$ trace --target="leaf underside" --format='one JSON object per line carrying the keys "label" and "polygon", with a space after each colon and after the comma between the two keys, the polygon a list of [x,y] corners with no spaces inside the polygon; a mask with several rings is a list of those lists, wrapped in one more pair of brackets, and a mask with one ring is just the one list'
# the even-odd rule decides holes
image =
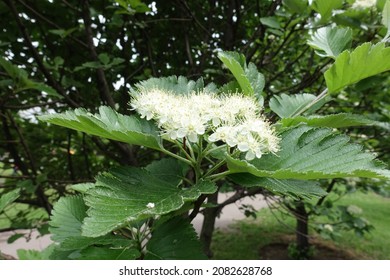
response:
{"label": "leaf underside", "polygon": [[335,58],[346,49],[350,48],[351,44],[352,36],[352,29],[348,28],[333,28],[328,26],[319,29],[314,33],[310,40],[308,40],[308,44],[312,47],[317,50],[316,53],[321,56],[326,56],[330,57]]}
{"label": "leaf underside", "polygon": [[319,185],[318,181],[304,180],[280,179],[260,177],[255,176],[251,174],[245,173],[236,173],[228,177],[238,184],[244,187],[250,188],[255,187],[263,187],[268,190],[277,195],[282,195],[289,196],[295,198],[304,198],[309,199],[313,197],[321,197],[327,194]]}
{"label": "leaf underside", "polygon": [[287,118],[292,116],[297,113],[306,106],[316,99],[315,95],[304,93],[306,94],[298,94],[292,95],[282,94],[278,96],[276,95],[271,98],[269,104],[271,110],[276,113],[279,117],[283,118]]}
{"label": "leaf underside", "polygon": [[361,126],[378,126],[383,128],[387,128],[385,124],[374,120],[369,119],[361,115],[344,113],[338,113],[340,114],[335,114],[323,116],[318,115],[304,116],[299,116],[291,118],[285,118],[280,121],[286,127],[295,126],[301,123],[305,123],[310,126],[317,127],[342,128],[346,127]]}

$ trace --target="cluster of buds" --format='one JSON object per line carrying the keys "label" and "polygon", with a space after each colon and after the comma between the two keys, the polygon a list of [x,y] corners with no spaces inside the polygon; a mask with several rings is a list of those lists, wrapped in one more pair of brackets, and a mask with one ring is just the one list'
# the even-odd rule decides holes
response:
{"label": "cluster of buds", "polygon": [[259,158],[266,153],[276,153],[279,149],[279,139],[275,134],[269,123],[263,117],[260,112],[259,107],[254,98],[242,96],[236,94],[219,96],[210,93],[202,92],[185,95],[180,95],[164,91],[157,89],[145,91],[141,89],[133,98],[130,104],[133,110],[136,110],[142,118],[149,120],[154,120],[162,131],[162,136],[170,140],[180,140],[186,138],[189,142],[197,143],[201,137],[209,142],[224,142],[230,147],[235,147],[241,152],[246,153],[245,158],[250,161],[255,158]]}

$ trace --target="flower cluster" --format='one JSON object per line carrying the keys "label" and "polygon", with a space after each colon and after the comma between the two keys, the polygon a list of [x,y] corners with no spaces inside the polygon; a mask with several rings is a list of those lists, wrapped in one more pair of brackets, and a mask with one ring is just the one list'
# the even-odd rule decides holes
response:
{"label": "flower cluster", "polygon": [[160,128],[163,130],[163,136],[172,140],[179,140],[185,138],[192,143],[196,143],[202,137],[210,142],[216,142],[221,141],[225,143],[230,147],[235,147],[241,152],[245,152],[247,161],[256,158],[259,158],[265,153],[271,152],[276,153],[279,149],[278,145],[279,139],[260,113],[255,99],[238,95],[217,96],[213,94],[203,92],[184,95],[179,95],[157,89],[147,91],[141,91],[136,94],[132,100],[131,104],[132,108],[138,112],[142,118],[149,120],[155,120]]}

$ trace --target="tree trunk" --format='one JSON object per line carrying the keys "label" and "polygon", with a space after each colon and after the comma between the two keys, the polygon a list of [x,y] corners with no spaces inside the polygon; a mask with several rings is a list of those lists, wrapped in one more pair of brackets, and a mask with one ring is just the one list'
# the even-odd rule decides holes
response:
{"label": "tree trunk", "polygon": [[[219,211],[218,207],[214,207],[210,208],[206,208],[204,211],[204,218],[200,235],[200,241],[202,242],[203,248],[204,253],[210,258],[211,258],[213,254],[210,247],[211,247],[212,237],[214,230],[215,225],[215,221]],[[209,202],[207,203],[217,204],[218,202],[218,192],[216,192],[216,193],[209,196],[207,201]]]}
{"label": "tree trunk", "polygon": [[308,214],[306,210],[303,202],[299,201],[296,205],[295,214],[297,222],[296,225],[296,240],[298,253],[300,257],[299,258],[307,259],[309,257],[308,255],[310,244],[309,245],[308,224]]}

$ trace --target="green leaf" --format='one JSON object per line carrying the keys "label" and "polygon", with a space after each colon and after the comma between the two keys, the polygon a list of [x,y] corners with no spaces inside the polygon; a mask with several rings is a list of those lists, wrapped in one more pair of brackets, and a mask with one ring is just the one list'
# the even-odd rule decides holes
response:
{"label": "green leaf", "polygon": [[276,17],[262,17],[261,19],[260,17],[260,21],[263,25],[276,29],[281,29],[280,23],[277,19]]}
{"label": "green leaf", "polygon": [[40,116],[39,120],[62,126],[94,135],[131,144],[143,146],[159,150],[161,149],[161,144],[157,129],[152,123],[134,116],[123,115],[116,112],[110,107],[103,106],[99,108],[99,114],[94,115],[88,112],[84,109],[77,109],[73,111],[68,111],[64,113]]}
{"label": "green leaf", "polygon": [[23,237],[25,237],[25,234],[19,233],[17,233],[13,235],[8,238],[7,241],[8,244],[11,244],[17,240]]}
{"label": "green leaf", "polygon": [[317,54],[324,57],[328,56],[329,57],[336,58],[339,54],[345,50],[350,48],[352,39],[352,30],[349,28],[336,28],[338,27],[332,28],[331,26],[327,26],[317,30],[308,42],[309,45],[315,49],[316,49],[321,51],[316,51]]}
{"label": "green leaf", "polygon": [[298,125],[300,123],[305,123],[310,126],[317,127],[323,127],[338,128],[358,126],[379,126],[385,128],[385,124],[379,122],[374,120],[369,119],[361,115],[352,114],[345,113],[335,114],[323,116],[316,115],[306,116],[299,116],[291,118],[285,118],[280,121],[286,127]]}
{"label": "green leaf", "polygon": [[29,79],[26,71],[18,67],[2,57],[0,57],[0,67],[2,67],[12,79],[15,88],[14,89],[15,92],[19,92],[31,89],[39,90],[38,91],[47,93],[49,95],[57,97],[62,97],[52,88],[42,83],[35,82]]}
{"label": "green leaf", "polygon": [[155,161],[148,165],[145,169],[154,175],[172,184],[177,186],[183,179],[188,169],[188,166],[186,166],[181,162],[175,159],[171,158],[164,158],[160,160]]}
{"label": "green leaf", "polygon": [[308,6],[308,1],[306,0],[283,0],[283,4],[290,10],[293,12],[301,14],[304,10],[305,11]]}
{"label": "green leaf", "polygon": [[327,1],[321,0],[314,0],[312,4],[312,8],[316,11],[321,15],[321,22],[325,22],[332,14],[332,10],[336,9],[341,8],[343,4],[343,0],[325,0]]}
{"label": "green leaf", "polygon": [[267,189],[277,195],[285,195],[290,196],[294,198],[305,198],[309,199],[313,197],[321,197],[327,194],[319,185],[318,182],[306,180],[307,181],[297,180],[285,180],[270,178],[265,178],[257,177],[251,174],[245,173],[237,173],[229,176],[233,181],[242,186],[250,188],[251,187],[263,187]]}
{"label": "green leaf", "polygon": [[121,248],[99,247],[89,247],[85,249],[84,249],[80,252],[80,256],[76,259],[81,260],[133,260],[137,259],[140,255],[139,251],[135,248]]}
{"label": "green leaf", "polygon": [[273,96],[270,100],[269,105],[271,110],[276,113],[279,117],[283,118],[287,118],[293,116],[316,99],[316,95],[306,94],[298,94],[292,95],[282,94],[279,96]]}
{"label": "green leaf", "polygon": [[71,187],[72,189],[81,193],[86,193],[88,190],[89,189],[94,187],[96,185],[93,183],[80,183],[78,184],[72,185]]}
{"label": "green leaf", "polygon": [[250,162],[243,160],[237,159],[227,156],[227,162],[229,170],[235,173],[250,173],[259,177],[267,177],[279,179],[298,179],[302,180],[317,179],[352,177],[360,177],[384,179],[390,179],[390,171],[385,169],[384,165],[378,161],[374,160],[374,155],[362,151],[362,146],[349,143],[348,136],[335,134],[330,129],[322,128],[314,128],[302,125],[285,131],[281,134],[280,151],[277,155],[268,154],[259,159],[256,159]]}
{"label": "green leaf", "polygon": [[55,245],[53,244],[41,251],[33,250],[18,249],[17,251],[18,259],[21,260],[48,260],[51,254],[55,248]]}
{"label": "green leaf", "polygon": [[160,173],[155,175],[144,169],[129,167],[121,167],[101,174],[96,179],[96,187],[88,190],[85,198],[86,204],[90,207],[88,210],[88,217],[84,219],[83,230],[83,235],[93,237],[104,235],[109,232],[131,222],[134,222],[158,215],[163,215],[179,209],[188,201],[194,201],[203,193],[208,194],[216,192],[216,186],[210,182],[203,181],[189,189],[183,189],[178,188],[176,182],[172,183],[169,176],[164,176]]}
{"label": "green leaf", "polygon": [[70,237],[77,237],[81,236],[81,228],[82,222],[86,216],[86,212],[87,208],[81,196],[71,196],[60,198],[58,202],[54,206],[52,213],[51,219],[49,223],[50,227],[50,231],[52,234],[52,240],[60,242]]}
{"label": "green leaf", "polygon": [[181,217],[176,217],[158,226],[152,233],[152,237],[148,243],[145,259],[150,260],[191,260],[208,259],[203,253],[201,244],[193,227],[188,220]]}
{"label": "green leaf", "polygon": [[326,84],[330,93],[334,93],[349,85],[353,84],[365,78],[390,70],[390,48],[385,46],[384,42],[373,45],[370,43],[364,43],[351,52],[349,51],[345,51],[339,55],[334,63],[325,73]]}
{"label": "green leaf", "polygon": [[382,14],[382,24],[387,28],[387,32],[383,41],[384,42],[390,38],[390,0],[387,0],[383,9]]}
{"label": "green leaf", "polygon": [[244,95],[252,96],[255,95],[261,102],[262,98],[262,93],[265,83],[264,77],[257,69],[255,65],[251,62],[247,67],[244,55],[234,52],[219,52],[218,55],[219,58],[224,64],[232,73],[236,80],[237,80]]}
{"label": "green leaf", "polygon": [[0,213],[9,205],[17,199],[20,195],[20,189],[16,189],[1,195],[0,200]]}
{"label": "green leaf", "polygon": [[189,80],[185,77],[181,76],[177,77],[178,76],[171,76],[169,77],[155,78],[151,78],[147,80],[139,82],[135,86],[136,90],[132,89],[130,94],[137,94],[137,91],[138,90],[143,91],[158,89],[171,92],[180,95],[184,95],[202,91],[205,92],[216,92],[216,86],[212,83],[206,86],[205,86],[202,78],[199,78],[197,81]]}

